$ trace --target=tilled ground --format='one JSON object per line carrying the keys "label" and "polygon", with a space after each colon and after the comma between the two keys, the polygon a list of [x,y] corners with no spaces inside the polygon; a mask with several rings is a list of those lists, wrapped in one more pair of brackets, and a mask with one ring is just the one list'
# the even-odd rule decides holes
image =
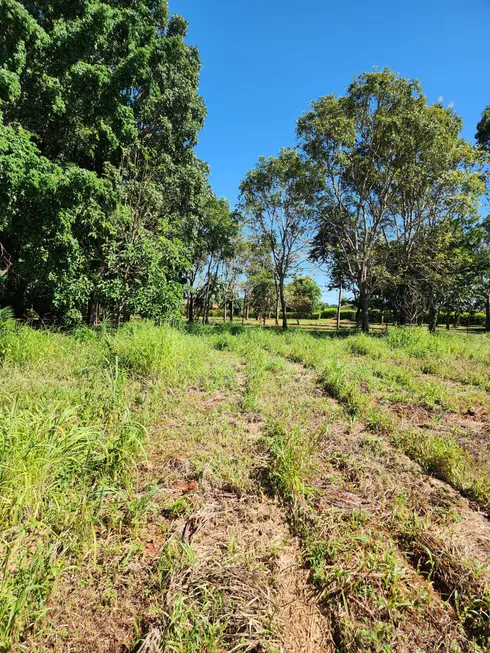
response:
{"label": "tilled ground", "polygon": [[[340,651],[446,652],[488,650],[490,525],[484,510],[448,484],[431,476],[394,444],[392,435],[370,432],[361,421],[349,418],[342,406],[323,391],[318,374],[269,353],[244,364],[239,355],[223,351],[221,361],[233,370],[233,378],[212,391],[197,387],[168,398],[167,409],[148,438],[148,459],[139,467],[137,500],[108,494],[102,505],[95,550],[75,572],[67,570],[59,577],[49,603],[47,625],[19,650],[60,653],[119,653],[135,651],[142,653],[232,653],[239,651],[305,653]],[[389,408],[391,414],[423,431],[433,415],[422,407],[414,411]],[[465,416],[456,417],[467,437],[486,428],[486,421],[464,425]],[[244,402],[251,377],[262,379],[254,385],[254,402]],[[281,475],[286,468],[296,480],[288,484]],[[440,423],[452,420],[448,411]]]}
{"label": "tilled ground", "polygon": [[[391,438],[368,432],[359,421],[350,422],[342,418],[337,404],[325,397],[317,398],[315,406],[311,398],[320,393],[316,376],[288,362],[292,370],[276,377],[277,393],[271,398],[271,383],[263,395],[271,419],[280,420],[285,434],[297,422],[306,441],[315,442],[315,468],[307,482],[310,489],[296,519],[298,531],[302,532],[307,557],[312,565],[317,586],[334,625],[333,636],[337,650],[444,651],[486,649],[488,645],[490,526],[485,514],[449,485],[424,473],[420,466],[391,444]],[[325,404],[330,404],[330,416],[326,415]]]}
{"label": "tilled ground", "polygon": [[168,411],[150,435],[147,449],[148,457],[139,467],[137,506],[128,506],[123,496],[108,496],[101,509],[101,524],[96,536],[95,550],[76,571],[65,570],[57,580],[47,608],[48,618],[21,650],[60,653],[98,653],[200,651],[208,653],[243,651],[294,653],[333,652],[330,619],[324,615],[303,562],[300,542],[291,532],[284,507],[262,484],[266,460],[261,443],[263,423],[260,414],[244,413],[240,407],[246,378],[239,361],[230,355],[226,361],[236,369],[235,386],[208,392],[196,387],[183,394],[169,397]]}

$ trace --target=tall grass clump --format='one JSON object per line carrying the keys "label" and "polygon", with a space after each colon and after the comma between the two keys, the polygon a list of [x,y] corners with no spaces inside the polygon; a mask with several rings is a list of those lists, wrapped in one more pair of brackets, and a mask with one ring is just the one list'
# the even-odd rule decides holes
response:
{"label": "tall grass clump", "polygon": [[418,463],[428,473],[446,482],[487,508],[490,504],[490,483],[488,469],[478,467],[475,461],[469,453],[460,447],[453,437],[447,434],[443,436],[429,432],[423,435],[413,431],[403,431],[395,436],[394,441],[407,455]]}
{"label": "tall grass clump", "polygon": [[156,326],[148,321],[133,321],[106,337],[106,342],[111,355],[118,358],[119,364],[133,376],[157,378],[171,386],[183,387],[200,379],[204,372],[204,364],[209,355],[209,351],[204,338],[193,337],[178,329],[168,326]]}
{"label": "tall grass clump", "polygon": [[0,324],[0,364],[15,365],[21,366],[27,364],[37,364],[44,360],[55,359],[62,360],[64,352],[62,344],[51,333],[46,330],[35,330],[25,325],[21,325],[10,320]]}
{"label": "tall grass clump", "polygon": [[314,468],[314,455],[315,443],[297,424],[291,428],[282,421],[276,420],[269,424],[264,437],[267,450],[270,456],[269,477],[272,486],[282,498],[293,503],[300,497],[308,493],[306,481],[311,475]]}
{"label": "tall grass clump", "polygon": [[469,343],[464,333],[448,333],[444,331],[439,331],[432,334],[425,328],[421,327],[395,327],[390,329],[385,338],[385,341],[391,350],[401,350],[410,357],[415,358],[442,358],[448,356],[456,356],[467,357],[471,350],[476,346],[478,347],[481,343],[481,337],[474,334],[471,335],[471,340]]}
{"label": "tall grass clump", "polygon": [[352,415],[361,415],[368,407],[369,403],[369,399],[362,391],[356,381],[355,372],[349,364],[339,359],[334,359],[329,361],[322,374],[322,380],[325,390],[333,397],[345,405]]}
{"label": "tall grass clump", "polygon": [[357,356],[365,356],[378,359],[384,358],[388,352],[385,344],[381,338],[371,336],[364,334],[356,334],[346,338],[342,343],[346,348],[348,352]]}
{"label": "tall grass clump", "polygon": [[267,368],[268,360],[264,350],[257,347],[251,347],[245,350],[246,374],[245,387],[242,405],[243,410],[248,411],[256,410],[258,407],[258,400],[259,394],[264,382]]}
{"label": "tall grass clump", "polygon": [[32,628],[45,613],[50,590],[57,574],[68,564],[74,564],[83,550],[92,545],[100,511],[107,496],[122,489],[131,492],[133,463],[142,457],[145,430],[131,408],[131,395],[125,372],[103,342],[104,334],[78,331],[72,335],[52,333],[5,321],[0,323],[0,530],[0,650],[7,651],[18,642],[26,628]]}

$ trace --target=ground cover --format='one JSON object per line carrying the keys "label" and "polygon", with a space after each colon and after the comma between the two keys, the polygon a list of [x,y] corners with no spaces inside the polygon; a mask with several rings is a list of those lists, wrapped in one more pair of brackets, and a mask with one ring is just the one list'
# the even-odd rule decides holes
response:
{"label": "ground cover", "polygon": [[490,600],[488,564],[490,554],[489,409],[485,372],[490,367],[490,340],[485,336],[442,333],[432,337],[418,329],[391,329],[381,336],[330,337],[324,334],[231,326],[172,328],[134,321],[117,331],[106,328],[54,333],[3,323],[0,336],[1,427],[0,482],[3,566],[0,571],[0,650],[47,652],[183,652],[230,653],[234,651],[486,651],[490,641]]}

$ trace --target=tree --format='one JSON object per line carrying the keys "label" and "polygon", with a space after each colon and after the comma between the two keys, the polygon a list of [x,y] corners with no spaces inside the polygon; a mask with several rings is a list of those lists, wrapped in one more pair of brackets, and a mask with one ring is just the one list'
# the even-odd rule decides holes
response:
{"label": "tree", "polygon": [[265,324],[266,317],[273,311],[276,302],[275,284],[271,274],[267,269],[259,268],[248,278],[249,290],[249,301],[253,311],[258,319],[262,318]]}
{"label": "tree", "polygon": [[2,287],[3,302],[12,306],[18,315],[31,306],[41,314],[55,309],[81,312],[95,283],[94,270],[89,252],[94,252],[98,243],[109,237],[113,226],[112,222],[117,200],[110,183],[97,177],[94,173],[72,166],[61,167],[42,156],[26,131],[21,128],[11,128],[0,125],[0,221],[1,249],[7,264],[3,266]]}
{"label": "tree", "polygon": [[486,150],[490,150],[490,106],[487,106],[483,111],[481,119],[477,125],[477,132],[475,137],[479,145]]}
{"label": "tree", "polygon": [[318,304],[322,294],[321,287],[309,276],[295,278],[287,287],[286,292],[289,306],[296,312],[306,314],[311,313]]}
{"label": "tree", "polygon": [[369,331],[369,299],[386,284],[387,244],[394,241],[405,244],[405,266],[410,269],[410,259],[419,235],[428,231],[445,219],[465,219],[477,211],[477,197],[481,192],[481,180],[470,167],[476,161],[471,146],[460,138],[461,121],[452,110],[443,108],[440,104],[429,106],[418,82],[401,78],[388,70],[362,74],[350,84],[346,97],[326,96],[313,103],[312,109],[299,119],[298,134],[303,152],[316,170],[318,181],[315,204],[317,227],[315,255],[330,263],[331,267],[343,270],[358,295],[363,331]]}
{"label": "tree", "polygon": [[[485,302],[486,320],[486,331],[490,333],[490,217],[487,217],[483,223],[483,227],[482,250],[479,257],[480,265],[479,279],[480,281],[480,290],[484,297]],[[488,152],[490,152],[490,106],[487,106],[483,112],[481,119],[477,126],[476,140],[479,145],[487,154],[485,161],[488,164]],[[488,168],[487,170],[487,181],[488,179]]]}
{"label": "tree", "polygon": [[[223,271],[225,285],[223,302],[224,310],[224,320],[226,320],[228,304],[230,308],[230,321],[234,321],[235,309],[235,305],[241,303],[238,293],[238,282],[245,269],[247,250],[245,242],[237,230],[232,239],[229,250],[224,260],[224,273]],[[235,223],[236,229],[239,223]],[[238,214],[234,217],[238,218]]]}
{"label": "tree", "polygon": [[282,329],[287,329],[285,281],[297,268],[306,254],[306,248],[308,241],[308,227],[310,223],[310,205],[311,183],[308,168],[295,150],[282,149],[278,157],[261,158],[253,170],[249,172],[240,185],[240,208],[256,241],[267,248],[271,276],[277,283],[282,312]]}
{"label": "tree", "polygon": [[[166,0],[87,0],[78,3],[67,0],[11,0],[0,4],[0,108],[4,154],[13,166],[14,150],[7,152],[9,144],[31,141],[17,161],[17,175],[3,178],[4,189],[24,186],[30,190],[31,203],[23,202],[20,194],[6,193],[10,213],[23,213],[21,250],[10,249],[18,239],[7,221],[0,234],[1,250],[9,261],[6,288],[16,288],[16,309],[19,313],[32,303],[37,311],[76,309],[95,321],[99,310],[108,310],[118,319],[133,312],[158,317],[174,314],[180,304],[193,234],[208,192],[207,167],[195,156],[194,147],[206,113],[198,91],[200,65],[198,51],[185,43],[187,24],[180,16],[170,16]],[[57,247],[36,258],[36,266],[26,267],[23,250],[38,250],[48,223]],[[56,268],[56,250],[69,246],[72,250],[66,283]],[[52,193],[42,191],[48,184],[33,182],[33,168],[50,175]],[[23,155],[37,158],[35,167],[24,165]],[[93,188],[88,204],[83,189],[90,183]],[[44,279],[43,293],[30,291]]]}
{"label": "tree", "polygon": [[480,232],[481,236],[478,243],[476,253],[474,260],[476,274],[475,274],[477,289],[476,296],[482,299],[485,310],[486,317],[485,324],[485,330],[490,333],[490,216],[487,216],[482,222],[480,226]]}
{"label": "tree", "polygon": [[[211,193],[206,200],[192,240],[192,247],[190,253],[192,265],[189,270],[187,300],[187,318],[191,323],[194,319],[194,302],[197,295],[199,299],[199,306],[204,324],[209,321],[209,311],[213,300],[217,298],[217,293],[224,295],[226,289],[219,276],[224,263],[232,258],[236,251],[240,227],[237,215],[230,210],[228,201],[224,198],[219,199]],[[220,293],[218,293],[218,280],[220,284]]]}

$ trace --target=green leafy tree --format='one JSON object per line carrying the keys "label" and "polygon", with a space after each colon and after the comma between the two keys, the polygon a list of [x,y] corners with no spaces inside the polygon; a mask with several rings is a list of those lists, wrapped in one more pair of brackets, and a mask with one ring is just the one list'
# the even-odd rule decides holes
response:
{"label": "green leafy tree", "polygon": [[312,312],[318,304],[322,294],[321,289],[315,281],[309,276],[295,278],[286,288],[288,302],[288,306],[297,312],[307,314]]}
{"label": "green leafy tree", "polygon": [[272,279],[276,280],[282,312],[282,329],[287,329],[286,301],[285,286],[287,278],[292,275],[306,255],[311,217],[310,205],[311,183],[308,167],[295,150],[283,149],[277,157],[261,158],[253,170],[249,172],[240,185],[241,197],[241,210],[256,241],[266,247]]}
{"label": "green leafy tree", "polygon": [[[421,234],[426,234],[446,220],[464,220],[477,213],[477,199],[482,191],[481,178],[471,167],[477,162],[473,148],[460,137],[461,121],[452,110],[443,108],[440,104],[429,106],[418,82],[401,78],[387,69],[380,72],[364,73],[354,80],[344,97],[326,96],[315,102],[310,110],[298,121],[298,133],[304,153],[316,169],[318,182],[315,205],[318,224],[316,240],[316,255],[329,262],[332,268],[341,269],[355,289],[362,315],[362,329],[369,331],[369,305],[371,297],[385,286],[387,257],[391,249],[386,245],[397,240],[405,248],[404,263],[407,270],[412,267],[410,259]],[[427,293],[435,287],[427,285]],[[429,301],[435,303],[437,298],[433,297]]]}
{"label": "green leafy tree", "polygon": [[264,268],[256,268],[248,278],[249,296],[250,306],[258,319],[262,318],[265,324],[266,317],[274,310],[276,304],[276,292],[275,283],[270,271]]}
{"label": "green leafy tree", "polygon": [[[181,300],[195,226],[200,218],[205,196],[209,195],[206,166],[196,158],[194,147],[206,112],[198,91],[200,65],[198,51],[185,43],[187,24],[180,16],[170,16],[166,0],[85,0],[79,3],[66,0],[10,0],[0,3],[0,111],[2,122],[2,149],[13,167],[16,155],[8,145],[18,141],[22,124],[26,156],[37,158],[33,166],[18,161],[15,175],[3,179],[3,189],[29,187],[31,203],[23,202],[21,194],[8,192],[10,214],[23,214],[21,253],[10,245],[19,238],[5,223],[0,235],[5,260],[9,261],[5,286],[17,289],[18,311],[34,302],[36,310],[78,310],[94,321],[100,310],[107,310],[119,319],[134,312],[157,317],[174,313]],[[41,256],[48,221],[59,247]],[[22,251],[41,249],[35,265],[28,269]],[[50,183],[32,183],[33,168],[50,175]],[[64,257],[68,276],[65,284],[56,265]],[[42,284],[43,293],[30,290]],[[71,250],[64,255],[61,244]]]}
{"label": "green leafy tree", "polygon": [[490,106],[487,106],[484,110],[481,118],[477,126],[477,130],[476,137],[478,144],[488,151],[490,148]]}
{"label": "green leafy tree", "polygon": [[32,305],[39,314],[55,309],[81,311],[85,304],[95,281],[91,261],[87,253],[95,250],[97,241],[108,238],[113,227],[111,220],[117,201],[110,183],[97,177],[94,173],[72,166],[62,167],[43,157],[24,129],[0,126],[0,238],[3,263],[2,288],[4,302],[13,306],[18,314]]}
{"label": "green leafy tree", "polygon": [[[225,292],[225,284],[220,275],[224,265],[235,255],[240,229],[238,217],[235,213],[230,211],[229,202],[224,198],[219,199],[210,193],[205,203],[193,238],[191,250],[192,266],[189,270],[187,285],[187,318],[191,323],[195,318],[195,301],[198,300],[197,305],[204,323],[209,322],[209,311],[214,300],[221,302],[221,298]],[[218,281],[220,288],[218,292]]]}

